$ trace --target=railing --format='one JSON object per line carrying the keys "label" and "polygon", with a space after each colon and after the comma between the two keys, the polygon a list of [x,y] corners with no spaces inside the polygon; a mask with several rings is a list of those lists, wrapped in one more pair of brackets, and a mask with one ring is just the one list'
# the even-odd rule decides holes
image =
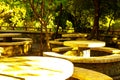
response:
{"label": "railing", "polygon": [[[26,31],[41,31],[41,28],[39,27],[34,27],[28,26],[30,27],[26,26],[0,26],[0,30],[13,30]],[[113,30],[109,31],[109,34],[113,34],[120,35],[120,30]],[[84,30],[86,33],[90,33],[92,31],[90,29],[86,30],[88,29]],[[66,29],[62,32],[67,32],[69,30],[75,31],[73,30],[75,29]],[[48,33],[49,32],[52,32],[52,28],[47,28]],[[101,33],[107,32],[104,30],[99,30],[100,34]],[[42,30],[43,31],[45,31],[44,27]],[[82,30],[81,29],[81,31],[82,31]]]}
{"label": "railing", "polygon": [[120,30],[112,30],[108,32],[111,34],[120,35]]}
{"label": "railing", "polygon": [[[41,31],[41,28],[37,27],[30,27],[18,26],[0,26],[0,30],[16,30],[29,31]],[[47,28],[47,29],[50,33],[52,31],[51,28]],[[45,31],[44,27],[42,30]]]}

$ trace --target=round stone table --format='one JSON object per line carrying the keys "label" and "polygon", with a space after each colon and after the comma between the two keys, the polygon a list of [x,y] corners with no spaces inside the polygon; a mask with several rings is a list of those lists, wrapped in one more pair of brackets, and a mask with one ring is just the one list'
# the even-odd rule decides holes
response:
{"label": "round stone table", "polygon": [[25,56],[23,57],[15,57],[0,59],[0,80],[57,80],[55,79],[60,80],[64,80],[68,78],[72,75],[73,71],[73,65],[70,61],[63,59],[58,58],[46,57],[29,56]]}
{"label": "round stone table", "polygon": [[[66,46],[69,46],[74,48],[78,48],[78,54],[82,55],[84,57],[90,57],[90,48],[101,47],[105,46],[105,42],[101,41],[91,40],[74,40],[72,41],[65,41],[62,43]],[[82,54],[79,52],[83,52],[83,54]]]}

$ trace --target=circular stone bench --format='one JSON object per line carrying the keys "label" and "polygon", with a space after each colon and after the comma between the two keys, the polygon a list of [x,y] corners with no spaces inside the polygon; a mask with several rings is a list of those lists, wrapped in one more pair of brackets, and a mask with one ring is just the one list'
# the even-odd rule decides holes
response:
{"label": "circular stone bench", "polygon": [[68,51],[73,49],[70,47],[62,46],[64,47],[58,47],[52,48],[52,51],[55,52],[63,52]]}
{"label": "circular stone bench", "polygon": [[84,58],[85,57],[76,56],[72,56],[64,55],[59,53],[51,52],[43,52],[43,56],[56,57],[65,59],[69,60],[74,63],[75,66],[78,67],[89,69],[97,71],[105,74],[114,78],[116,78],[120,73],[120,54],[113,54],[109,53],[112,55],[101,56],[97,57],[99,56],[94,57]]}
{"label": "circular stone bench", "polygon": [[1,47],[5,48],[4,49],[4,53],[1,55],[6,56],[10,56],[23,55],[27,55],[29,50],[30,50],[32,42],[32,39],[28,38],[13,38],[13,40],[12,38],[13,42],[2,42],[2,41],[1,39],[0,46]]}
{"label": "circular stone bench", "polygon": [[100,47],[96,48],[91,48],[91,50],[102,51],[110,53],[120,53],[120,49],[109,47]]}
{"label": "circular stone bench", "polygon": [[63,46],[63,42],[52,40],[50,42],[49,40],[50,46],[51,48],[59,46]]}
{"label": "circular stone bench", "polygon": [[[77,80],[114,80],[110,77],[106,75],[96,71],[90,70],[89,69],[81,68],[80,67],[74,67],[74,71],[72,76],[70,80],[72,79],[72,80],[76,80],[77,79]],[[72,78],[73,78],[73,79]],[[75,78],[75,79],[74,79]],[[68,80],[69,80],[69,79]]]}
{"label": "circular stone bench", "polygon": [[2,53],[4,53],[4,48],[2,47],[0,47],[0,59],[2,56],[3,58]]}

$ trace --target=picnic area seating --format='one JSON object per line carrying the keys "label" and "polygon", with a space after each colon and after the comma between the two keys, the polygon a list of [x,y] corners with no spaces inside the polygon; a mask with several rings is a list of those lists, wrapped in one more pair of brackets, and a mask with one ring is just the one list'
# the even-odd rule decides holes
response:
{"label": "picnic area seating", "polygon": [[89,35],[85,33],[68,33],[66,34],[62,34],[62,37],[67,38],[69,38],[73,40],[80,38],[85,38]]}
{"label": "picnic area seating", "polygon": [[55,52],[65,52],[73,49],[71,47],[67,47],[63,46],[64,47],[58,47],[52,48],[52,51]]}
{"label": "picnic area seating", "polygon": [[[78,67],[74,67],[74,71],[72,77],[70,78],[76,78],[74,79],[70,79],[71,80],[114,80],[112,78],[107,75],[104,74],[99,72],[88,69]],[[69,79],[68,79],[68,80],[69,80]]]}
{"label": "picnic area seating", "polygon": [[69,55],[66,55],[54,52],[43,52],[43,56],[55,57],[62,58],[72,61],[74,63],[106,63],[113,62],[120,61],[120,54],[115,54],[103,56],[99,56],[99,59],[98,57],[94,57],[84,58],[80,56],[72,55],[73,56]]}
{"label": "picnic area seating", "polygon": [[57,39],[53,39],[56,41],[62,41],[60,42],[71,40],[70,38],[59,38]]}
{"label": "picnic area seating", "polygon": [[[118,78],[118,76],[120,73],[119,68],[120,70],[120,65],[119,67],[120,63],[120,54],[116,53],[118,54],[112,53],[110,55],[96,56],[89,57],[85,58],[80,56],[76,56],[76,53],[74,56],[74,52],[72,55],[67,55],[59,53],[53,52],[43,52],[43,56],[54,57],[66,59],[71,61],[71,63],[72,61],[75,67],[80,67],[93,70],[100,72],[109,76],[113,78]],[[103,51],[102,54],[105,54]],[[98,53],[99,55],[99,52]]]}
{"label": "picnic area seating", "polygon": [[0,47],[0,57],[5,57],[3,56],[2,55],[4,52],[4,48],[2,47]]}
{"label": "picnic area seating", "polygon": [[51,40],[50,42],[49,40],[50,46],[50,50],[54,52],[64,52],[72,49],[69,47],[67,47],[63,45],[63,41],[55,40]]}
{"label": "picnic area seating", "polygon": [[[63,47],[63,42],[52,40],[50,42],[49,40],[50,48],[51,52],[52,50],[52,49],[55,50],[53,48],[59,47]],[[53,52],[54,52],[55,51],[53,51]]]}
{"label": "picnic area seating", "polygon": [[110,53],[120,53],[120,49],[109,47],[101,47],[97,48],[91,48],[91,50],[102,51]]}
{"label": "picnic area seating", "polygon": [[28,51],[30,51],[32,43],[32,39],[28,38],[13,38],[13,41],[15,42],[4,42],[0,43],[0,46],[4,48],[4,51],[2,55],[5,56],[10,56],[23,55],[27,55],[28,53]]}

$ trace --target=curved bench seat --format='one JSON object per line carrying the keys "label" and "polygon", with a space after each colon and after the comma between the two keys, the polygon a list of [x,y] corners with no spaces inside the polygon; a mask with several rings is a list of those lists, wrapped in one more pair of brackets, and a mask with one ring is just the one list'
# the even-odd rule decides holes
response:
{"label": "curved bench seat", "polygon": [[26,55],[30,49],[32,44],[32,39],[30,38],[13,38],[13,40],[12,38],[13,42],[0,42],[0,47],[3,47],[4,49],[4,53],[1,54],[4,56],[11,56],[22,55]]}
{"label": "curved bench seat", "polygon": [[65,47],[58,47],[52,48],[52,51],[55,52],[63,52],[68,51],[73,49],[71,47],[67,47],[63,46]]}
{"label": "curved bench seat", "polygon": [[[100,80],[114,80],[112,78],[107,75],[104,74],[99,72],[88,69],[77,67],[75,67],[74,70],[72,77],[73,78],[74,78],[80,80],[97,80],[95,79]],[[43,53],[44,55],[42,56],[50,56],[46,53],[49,53],[53,55],[58,56],[63,58],[63,56],[56,54],[58,53],[50,52],[45,52]],[[68,59],[68,58],[71,59],[70,55],[69,57],[65,57]],[[69,79],[68,78],[68,80],[69,80]],[[71,80],[71,79],[70,78],[70,80]],[[73,80],[74,80],[75,79],[73,79]]]}
{"label": "curved bench seat", "polygon": [[[32,39],[28,38],[13,38],[13,42],[0,42],[0,46],[5,46],[18,45],[22,45],[26,43],[32,43]],[[14,41],[15,41],[15,42],[14,43]]]}
{"label": "curved bench seat", "polygon": [[[104,74],[99,72],[88,69],[78,67],[74,67],[74,71],[72,77],[73,78],[77,79],[80,80],[114,80],[112,78],[107,75]],[[68,78],[68,80],[69,80],[69,79]],[[75,79],[73,79],[73,80],[74,80]]]}
{"label": "curved bench seat", "polygon": [[54,41],[49,41],[50,44],[57,45],[63,45],[63,42],[52,40]]}
{"label": "curved bench seat", "polygon": [[49,56],[54,57],[63,58],[71,61],[75,63],[104,63],[115,62],[120,61],[120,54],[114,54],[106,56],[102,56],[98,58],[99,57],[92,57],[86,58],[79,56],[68,56],[64,55],[54,52],[43,52],[44,57],[45,56]]}
{"label": "curved bench seat", "polygon": [[91,50],[102,51],[110,53],[120,53],[120,49],[109,47],[101,47],[97,48],[91,48]]}
{"label": "curved bench seat", "polygon": [[103,73],[113,78],[115,77],[116,78],[120,73],[120,54],[114,54],[103,56],[94,57],[90,57],[86,58],[78,56],[67,56],[59,53],[51,52],[43,52],[43,56],[55,57],[60,58],[66,59],[69,60],[74,63],[74,66],[84,68],[89,69]]}

